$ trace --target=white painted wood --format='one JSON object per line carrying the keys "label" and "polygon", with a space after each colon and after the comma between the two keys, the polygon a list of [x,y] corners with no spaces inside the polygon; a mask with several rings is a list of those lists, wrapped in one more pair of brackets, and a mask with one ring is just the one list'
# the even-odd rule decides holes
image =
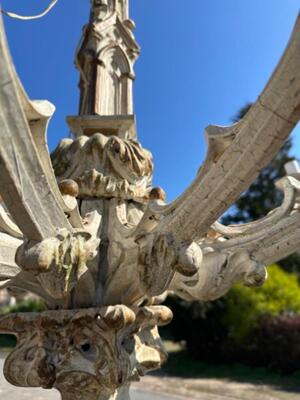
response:
{"label": "white painted wood", "polygon": [[91,0],[91,20],[84,29],[82,39],[76,53],[76,65],[80,72],[80,116],[68,118],[76,134],[76,139],[64,139],[52,155],[55,177],[50,160],[46,140],[46,128],[55,109],[49,102],[30,102],[18,79],[9,56],[2,25],[0,32],[0,193],[12,217],[0,210],[0,242],[0,287],[22,288],[41,296],[50,310],[41,314],[23,314],[0,317],[0,331],[17,333],[19,345],[9,357],[5,367],[5,374],[13,385],[55,387],[61,392],[63,400],[128,400],[129,384],[149,371],[160,367],[167,358],[156,327],[170,322],[172,311],[159,305],[170,291],[187,300],[213,300],[223,295],[238,281],[250,286],[262,285],[267,277],[266,265],[300,249],[300,182],[295,163],[287,167],[291,175],[275,183],[285,193],[282,205],[260,220],[244,225],[223,226],[217,220],[251,183],[277,152],[300,118],[300,18],[298,18],[291,40],[278,66],[260,97],[241,121],[230,127],[209,126],[206,130],[208,146],[207,157],[193,184],[173,203],[166,205],[164,190],[152,187],[153,163],[151,153],[142,147],[135,137],[132,97],[133,64],[140,52],[132,33],[134,25],[128,18],[128,2],[124,0]]}
{"label": "white painted wood", "polygon": [[1,168],[0,181],[0,193],[10,213],[27,238],[39,240],[54,235],[57,229],[64,228],[72,230],[61,209],[55,192],[52,191],[47,176],[47,172],[44,168],[26,118],[18,89],[19,87],[9,54],[3,28],[2,20],[0,20],[0,106],[0,164]]}
{"label": "white painted wood", "polygon": [[22,243],[22,241],[7,234],[0,232],[0,281],[5,281],[12,278],[18,274],[21,270],[20,269],[15,262],[15,258],[16,252],[18,248]]}
{"label": "white painted wood", "polygon": [[4,208],[2,204],[0,204],[0,231],[1,231],[10,235],[17,238],[22,238],[23,236],[22,232],[20,230],[17,225],[13,222],[7,212]]}

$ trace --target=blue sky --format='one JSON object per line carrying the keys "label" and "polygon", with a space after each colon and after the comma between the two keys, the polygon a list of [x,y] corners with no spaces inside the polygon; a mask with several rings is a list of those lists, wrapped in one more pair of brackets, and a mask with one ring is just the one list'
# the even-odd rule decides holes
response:
{"label": "blue sky", "polygon": [[[183,191],[193,179],[205,155],[204,128],[210,124],[228,125],[240,107],[248,101],[254,101],[262,90],[283,52],[299,10],[299,0],[131,0],[131,17],[135,20],[137,27],[135,34],[143,50],[135,69],[137,78],[134,89],[139,138],[144,146],[153,152],[155,163],[154,184],[165,188],[170,201]],[[69,135],[64,117],[78,113],[78,74],[73,65],[74,51],[80,36],[82,25],[88,20],[89,0],[59,0],[57,6],[44,18],[34,21],[18,21],[5,18],[7,33],[15,65],[25,87],[31,98],[36,99],[44,98],[53,102],[58,108],[48,130],[49,148],[53,149],[61,138]],[[2,0],[2,7],[8,10],[28,14],[40,12],[50,0]],[[300,128],[299,123],[293,134],[294,145],[293,154],[300,159]]]}

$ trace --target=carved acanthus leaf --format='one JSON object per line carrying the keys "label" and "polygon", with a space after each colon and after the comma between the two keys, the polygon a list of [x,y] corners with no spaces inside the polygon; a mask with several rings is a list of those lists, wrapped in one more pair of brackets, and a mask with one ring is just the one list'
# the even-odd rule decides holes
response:
{"label": "carved acanthus leaf", "polygon": [[153,167],[152,157],[151,153],[141,147],[139,143],[132,140],[121,139],[115,136],[108,137],[99,133],[90,137],[82,136],[75,140],[67,139],[63,140],[52,155],[53,166],[58,180],[69,179],[75,180],[79,186],[79,197],[99,197],[142,198],[146,196],[148,192],[152,177]]}
{"label": "carved acanthus leaf", "polygon": [[85,198],[93,197],[98,198],[107,198],[116,197],[122,199],[129,200],[133,199],[140,202],[146,202],[150,189],[140,186],[129,184],[127,180],[123,179],[124,180],[117,179],[111,176],[105,176],[101,173],[93,169],[93,170],[85,172],[84,175],[76,179],[79,186],[80,197]]}
{"label": "carved acanthus leaf", "polygon": [[138,240],[140,248],[140,255],[139,259],[141,284],[145,292],[149,297],[153,297],[161,295],[167,290],[176,271],[183,276],[193,276],[201,266],[202,258],[202,252],[199,246],[195,243],[177,243],[171,235],[154,235],[150,234]]}
{"label": "carved acanthus leaf", "polygon": [[88,270],[87,263],[96,256],[100,240],[93,237],[85,231],[72,234],[66,231],[60,231],[56,238],[50,238],[38,243],[27,241],[18,249],[16,256],[17,263],[23,271],[27,271],[35,275],[42,288],[52,297],[57,300],[68,299],[68,297],[80,279]]}

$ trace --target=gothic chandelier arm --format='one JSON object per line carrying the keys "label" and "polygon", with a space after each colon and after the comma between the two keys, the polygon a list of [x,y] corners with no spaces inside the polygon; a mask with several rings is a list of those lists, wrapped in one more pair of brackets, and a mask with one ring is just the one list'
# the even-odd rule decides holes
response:
{"label": "gothic chandelier arm", "polygon": [[1,248],[0,255],[0,282],[8,280],[14,277],[22,270],[18,267],[15,262],[15,257],[17,249],[22,243],[22,241],[16,238],[11,237],[7,234],[0,232],[0,250]]}
{"label": "gothic chandelier arm", "polygon": [[162,216],[162,221],[156,229],[161,232],[170,232],[179,240],[197,240],[204,236],[215,221],[236,201],[243,191],[247,189],[260,172],[271,160],[278,151],[299,120],[300,104],[300,17],[298,17],[292,36],[285,52],[266,87],[256,102],[242,120],[231,127],[223,128],[210,125],[205,131],[209,142],[208,156],[198,176],[192,185],[173,203],[168,206],[161,208],[159,212]]}
{"label": "gothic chandelier arm", "polygon": [[266,216],[256,221],[243,224],[225,226],[219,222],[214,223],[212,227],[213,231],[229,239],[237,238],[242,236],[246,237],[246,235],[257,234],[261,229],[265,229],[270,226],[272,226],[291,213],[299,196],[300,192],[300,182],[296,179],[292,177],[286,177],[281,179],[275,183],[276,187],[284,192],[284,199],[281,206],[273,210]]}
{"label": "gothic chandelier arm", "polygon": [[[285,177],[276,184],[285,192],[285,198],[282,205],[265,217],[258,221],[240,226],[226,227],[221,224],[217,225],[218,231],[212,229],[207,237],[203,238],[199,244],[203,252],[203,261],[196,275],[192,277],[184,277],[176,273],[170,288],[181,297],[187,300],[213,300],[223,295],[237,282],[241,282],[249,286],[256,286],[262,284],[267,276],[265,266],[277,261],[300,250],[300,219],[299,206],[300,182],[292,177]],[[225,233],[224,237],[220,232]]]}
{"label": "gothic chandelier arm", "polygon": [[48,6],[43,12],[36,15],[30,16],[25,16],[21,15],[11,12],[3,10],[1,10],[2,14],[3,14],[11,18],[13,18],[23,20],[30,20],[42,18],[43,16],[47,15],[56,4],[59,1],[57,0],[51,0],[50,4]]}
{"label": "gothic chandelier arm", "polygon": [[[82,276],[91,275],[87,265],[97,254],[99,240],[95,236],[101,221],[96,212],[81,218],[77,205],[78,185],[73,180],[61,181],[58,187],[51,164],[46,139],[46,133],[48,122],[54,111],[54,106],[46,101],[30,101],[18,78],[10,56],[5,36],[2,20],[0,19],[0,154],[0,195],[9,213],[2,212],[0,218],[0,226],[8,235],[2,236],[4,243],[1,248],[6,248],[6,252],[0,258],[0,278],[7,280],[6,285],[32,291],[44,298],[48,304],[60,302],[67,306],[71,300],[71,293],[77,286]],[[19,241],[17,248],[12,238],[24,235],[24,241]],[[22,272],[18,273],[16,263]]]}
{"label": "gothic chandelier arm", "polygon": [[[26,237],[33,240],[41,240],[55,235],[57,229],[65,228],[71,232],[72,228],[64,214],[62,207],[62,199],[57,187],[55,190],[55,179],[45,154],[46,150],[44,134],[45,130],[41,132],[39,128],[46,128],[47,122],[53,111],[48,103],[39,103],[36,108],[28,100],[17,78],[8,50],[2,20],[0,20],[0,84],[1,88],[0,95],[0,103],[1,107],[0,116],[0,163],[1,167],[0,182],[0,193],[11,215]],[[42,115],[42,111],[46,109],[46,113]],[[38,117],[33,120],[29,117]]]}
{"label": "gothic chandelier arm", "polygon": [[203,262],[196,276],[190,277],[184,277],[176,272],[170,288],[179,296],[187,300],[201,300],[205,301],[214,300],[224,295],[236,282],[241,282],[248,286],[259,286],[264,282],[267,276],[265,265],[269,265],[300,250],[300,213],[297,211],[284,218],[272,227],[261,232],[261,237],[252,238],[252,241],[243,242],[243,237],[240,237],[240,243],[237,242],[235,246],[230,246],[230,241],[220,242],[220,246],[217,244],[203,250]]}
{"label": "gothic chandelier arm", "polygon": [[286,218],[275,226],[269,234],[259,242],[259,245],[255,251],[253,251],[253,258],[268,265],[288,256],[300,250],[300,216],[299,212],[295,212],[294,214]]}
{"label": "gothic chandelier arm", "polygon": [[21,238],[23,237],[22,233],[18,227],[11,219],[6,211],[2,205],[0,203],[0,232],[3,232],[8,234],[16,238]]}

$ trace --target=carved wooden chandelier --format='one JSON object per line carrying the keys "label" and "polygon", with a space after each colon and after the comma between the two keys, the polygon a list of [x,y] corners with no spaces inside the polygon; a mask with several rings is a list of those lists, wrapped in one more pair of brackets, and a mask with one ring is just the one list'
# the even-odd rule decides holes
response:
{"label": "carved wooden chandelier", "polygon": [[17,288],[35,293],[45,301],[48,311],[40,313],[11,314],[0,318],[0,332],[16,334],[19,343],[6,360],[4,371],[7,380],[15,386],[53,388],[60,390],[63,400],[129,400],[129,385],[151,370],[159,368],[167,357],[156,327],[169,323],[172,312],[161,304],[170,291],[187,300],[213,300],[223,295],[238,281],[250,286],[262,285],[268,275],[265,266],[300,249],[300,174],[296,172],[275,183],[285,193],[282,205],[262,219],[245,225],[225,226],[216,221],[238,199],[278,151],[299,120],[300,112],[300,17],[297,22],[284,55],[264,90],[245,117],[235,125],[228,127],[209,126],[205,132],[208,146],[206,159],[192,185],[174,202],[166,205],[164,191],[151,185],[153,166],[151,153],[143,148],[137,140],[132,93],[134,76],[133,65],[141,51],[133,36],[134,22],[128,18],[128,0],[92,0],[90,22],[84,28],[76,53],[76,65],[80,74],[80,100],[79,115],[66,118],[75,139],[63,139],[50,158],[46,141],[47,126],[55,107],[47,101],[30,101],[19,80],[10,57],[2,22],[0,26],[0,192],[3,202],[0,211],[0,276],[2,287]]}

